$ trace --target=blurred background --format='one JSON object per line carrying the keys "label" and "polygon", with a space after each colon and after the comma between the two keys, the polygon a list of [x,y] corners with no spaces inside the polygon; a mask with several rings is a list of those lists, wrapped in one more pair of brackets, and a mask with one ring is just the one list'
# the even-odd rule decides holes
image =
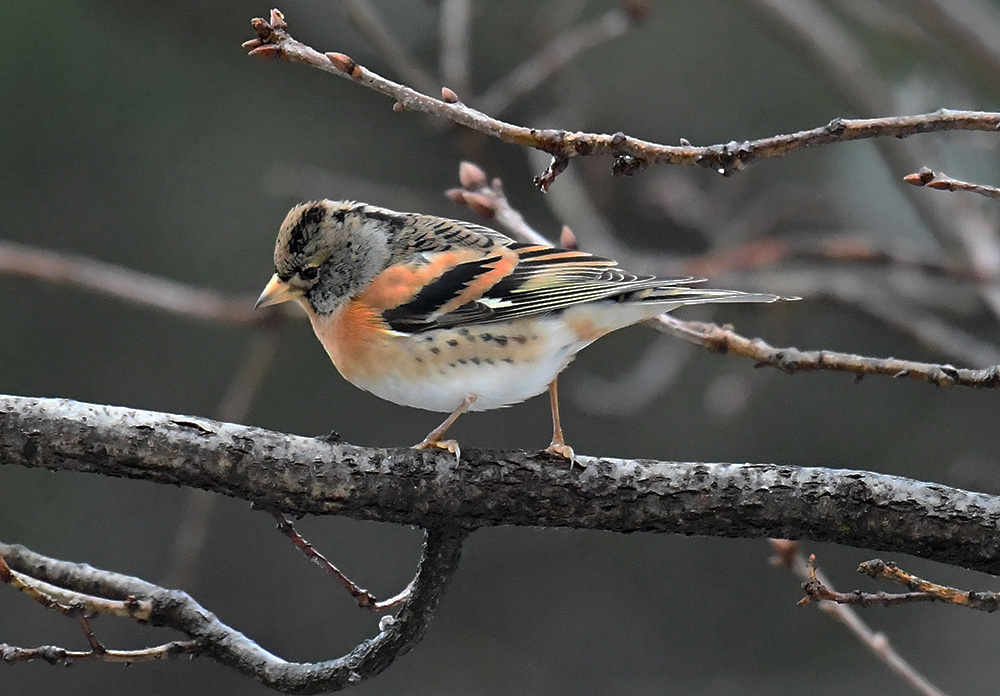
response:
{"label": "blurred background", "polygon": [[[269,277],[275,232],[289,206],[309,197],[354,198],[392,208],[474,219],[443,196],[466,158],[503,180],[510,202],[551,239],[568,222],[585,250],[613,255],[636,271],[709,275],[712,286],[802,295],[791,305],[686,309],[683,318],[722,322],[772,343],[980,367],[1000,363],[1000,312],[996,202],[966,194],[906,188],[900,179],[923,165],[978,183],[1000,184],[995,134],[955,133],[834,145],[756,164],[732,179],[703,169],[651,168],[632,177],[611,178],[609,159],[577,159],[544,196],[531,185],[547,158],[414,114],[392,112],[392,100],[304,66],[248,58],[240,46],[270,6],[233,0],[148,2],[5,2],[4,58],[0,64],[0,267],[0,391],[218,417],[307,436],[335,431],[352,444],[402,446],[419,441],[441,417],[380,401],[341,380],[305,322],[212,321],[154,309],[67,284],[31,278],[12,243],[84,257],[211,290],[250,307]],[[488,2],[371,2],[402,60],[376,47],[355,2],[288,1],[281,5],[293,36],[323,51],[340,51],[389,78],[451,86],[463,100],[517,124],[627,134],[664,143],[712,144],[810,129],[839,117],[924,113],[941,107],[994,110],[1000,93],[1000,4],[978,0],[712,1],[651,4],[644,23],[624,27],[613,2],[571,0]],[[697,539],[542,529],[488,529],[471,536],[457,575],[421,645],[352,694],[773,694],[914,693],[840,626],[812,607],[798,608],[800,579],[771,565],[766,540]],[[828,373],[791,375],[700,350],[638,326],[607,338],[583,353],[561,380],[566,438],[580,454],[698,461],[747,461],[867,469],[1000,494],[997,392]],[[377,632],[377,621],[296,552],[265,514],[237,501],[139,482],[0,467],[0,537],[46,553],[186,589],[221,618],[289,661],[332,659]],[[1000,679],[997,617],[933,604],[863,612],[928,679],[950,694],[987,693]],[[0,692],[14,694],[271,693],[250,679],[203,658],[128,668],[104,664],[0,666]],[[338,566],[381,597],[406,585],[418,559],[420,530],[334,518],[309,519],[299,529]],[[453,432],[465,447],[543,448],[551,432],[546,398],[507,409],[462,417]],[[0,586],[0,642],[85,648],[77,625]],[[529,63],[553,74],[534,89],[492,89],[540,50],[595,26],[590,44],[557,69],[548,59]],[[802,542],[839,589],[887,589],[853,573],[874,552]],[[993,578],[902,556],[879,554],[922,576],[974,590],[998,590]],[[109,647],[142,647],[174,636],[105,618],[94,625]]]}

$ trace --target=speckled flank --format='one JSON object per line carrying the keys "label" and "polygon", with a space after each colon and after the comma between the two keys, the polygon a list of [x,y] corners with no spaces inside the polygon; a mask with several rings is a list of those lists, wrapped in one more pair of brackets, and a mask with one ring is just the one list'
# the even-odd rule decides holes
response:
{"label": "speckled flank", "polygon": [[[475,394],[480,397],[470,410],[487,410],[513,404],[545,391],[549,383],[585,344],[562,321],[543,319],[533,325],[533,331],[525,331],[515,323],[499,322],[476,328],[466,327],[405,336],[372,331],[339,332],[337,336],[323,336],[322,342],[341,374],[354,385],[399,404],[441,412],[451,412],[469,395]],[[319,335],[330,326],[363,326],[363,322],[354,322],[313,325]]]}
{"label": "speckled flank", "polygon": [[491,324],[488,331],[482,331],[480,327],[435,331],[431,336],[417,335],[408,339],[411,364],[392,371],[391,380],[382,375],[382,383],[373,386],[359,385],[383,397],[413,406],[448,412],[452,410],[468,395],[475,394],[480,397],[470,410],[487,410],[515,403],[545,391],[549,383],[568,363],[577,345],[576,338],[552,322],[542,321],[535,326],[536,331],[526,332],[507,322]]}

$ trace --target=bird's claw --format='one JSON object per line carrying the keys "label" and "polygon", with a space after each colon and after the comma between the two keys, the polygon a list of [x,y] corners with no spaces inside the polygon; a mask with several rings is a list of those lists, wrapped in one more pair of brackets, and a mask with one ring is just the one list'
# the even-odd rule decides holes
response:
{"label": "bird's claw", "polygon": [[460,447],[457,441],[452,439],[445,440],[439,439],[426,439],[421,442],[413,446],[413,449],[426,450],[434,448],[442,449],[454,454],[456,458],[456,463],[460,462]]}
{"label": "bird's claw", "polygon": [[563,443],[552,442],[546,450],[543,450],[550,456],[569,461],[571,470],[576,460],[574,450],[569,446]]}

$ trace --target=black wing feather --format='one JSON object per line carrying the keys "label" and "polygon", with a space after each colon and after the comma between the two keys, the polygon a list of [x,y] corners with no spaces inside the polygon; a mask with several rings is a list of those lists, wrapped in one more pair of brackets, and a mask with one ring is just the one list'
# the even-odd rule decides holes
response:
{"label": "black wing feather", "polygon": [[527,316],[561,311],[576,304],[616,298],[628,299],[632,293],[653,288],[667,288],[700,281],[691,277],[659,278],[649,275],[636,275],[620,269],[610,259],[562,249],[514,243],[508,247],[518,252],[519,262],[512,272],[483,293],[481,301],[470,302],[442,315],[436,315],[440,308],[460,294],[474,279],[487,272],[498,257],[494,255],[456,265],[420,291],[412,300],[382,313],[383,318],[393,330],[410,333],[491,321],[502,321]]}

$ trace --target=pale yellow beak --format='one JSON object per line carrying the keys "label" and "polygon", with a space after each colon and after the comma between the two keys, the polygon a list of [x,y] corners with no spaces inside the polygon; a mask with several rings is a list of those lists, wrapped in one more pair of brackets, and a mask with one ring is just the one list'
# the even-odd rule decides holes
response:
{"label": "pale yellow beak", "polygon": [[271,278],[255,305],[255,309],[278,304],[301,297],[304,294],[302,289],[295,288],[283,281],[275,274]]}

